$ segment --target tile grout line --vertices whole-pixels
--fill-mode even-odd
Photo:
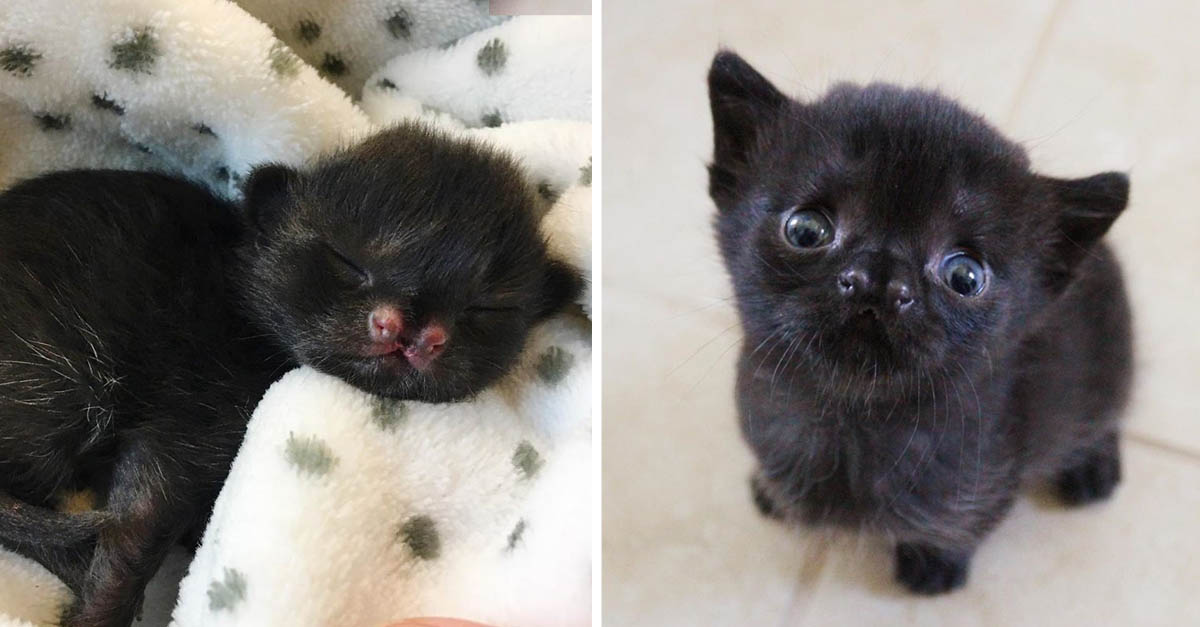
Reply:
[[[1200,453],[1190,450],[1185,447],[1159,440],[1152,437],[1136,433],[1125,431],[1124,435],[1127,440],[1152,448],[1178,456],[1181,456],[1189,460],[1196,462],[1200,462]]]
[[[1057,0],[1039,36],[1031,59],[1017,86],[1005,120],[1005,126],[1011,128],[1014,122],[1018,110],[1024,99],[1035,74],[1045,54],[1052,36],[1069,0]]]

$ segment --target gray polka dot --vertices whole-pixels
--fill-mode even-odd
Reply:
[[[92,99],[92,105],[98,109],[109,111],[118,116],[124,115],[125,109],[114,100],[108,97],[107,94],[93,94]]]
[[[340,55],[332,53],[326,53],[320,67],[321,73],[327,76],[338,77],[347,73],[349,69],[347,65]]]
[[[198,123],[192,126],[192,128],[198,134],[212,137],[216,137],[215,132],[207,125],[203,123]]]
[[[270,49],[268,53],[268,60],[272,71],[278,76],[285,78],[291,78],[297,76],[301,67],[301,61],[288,49],[286,45],[279,41],[275,41]]]
[[[109,64],[112,68],[138,73],[149,74],[160,52],[157,39],[151,28],[147,26],[133,29],[131,33],[120,41],[112,46],[112,58]]]
[[[211,611],[231,610],[238,604],[246,598],[246,581],[244,575],[237,569],[225,568],[223,580],[214,580],[210,585],[207,592],[209,599],[209,607]]]
[[[42,55],[26,45],[14,45],[0,49],[0,68],[19,77],[27,77],[31,75],[34,68]]]
[[[519,444],[513,455],[512,462],[514,466],[526,479],[531,478],[538,472],[544,463],[539,453],[530,442],[523,440]]]
[[[478,67],[488,76],[494,75],[503,69],[508,59],[508,52],[504,43],[498,38],[494,38],[482,47],[478,53],[476,58]]]
[[[419,515],[410,518],[401,525],[398,536],[409,548],[415,556],[423,560],[430,560],[435,559],[440,555],[441,541],[435,523],[431,517],[424,515]]]
[[[550,348],[541,355],[536,365],[536,370],[540,378],[547,383],[555,384],[564,379],[574,365],[575,358],[573,354],[559,347],[555,346]]]
[[[310,44],[314,42],[320,37],[322,30],[319,24],[312,20],[305,19],[299,21],[297,25],[296,32],[297,38],[306,44]]]
[[[372,422],[383,431],[393,432],[406,420],[409,410],[405,403],[396,399],[381,397],[375,397],[372,415]]]
[[[410,38],[411,34],[412,19],[408,11],[404,7],[399,7],[385,21],[385,25],[390,34],[397,39],[406,39]]]
[[[493,128],[501,126],[503,122],[502,116],[498,110],[494,110],[486,113],[481,117],[481,123],[486,127]]]
[[[510,552],[514,550],[522,538],[527,526],[525,519],[519,520],[514,528],[507,538],[506,551]]]
[[[580,168],[580,173],[579,184],[586,186],[591,186],[592,182],[592,158],[589,156],[588,163]]]
[[[316,436],[298,437],[290,433],[285,448],[285,458],[299,473],[314,476],[322,476],[328,474],[337,463],[337,459],[328,445]]]
[[[396,90],[397,86],[394,82],[386,78],[384,78],[379,80],[376,84],[377,88],[388,90]]]
[[[45,131],[54,131],[65,130],[70,127],[70,116],[64,114],[58,115],[48,113],[36,114],[35,118],[40,128]]]
[[[227,166],[221,165],[214,169],[213,175],[218,181],[226,182],[230,180],[230,171]]]
[[[134,141],[136,142],[132,142],[133,147],[139,151],[145,154],[151,154],[152,150],[149,146],[143,143]]]

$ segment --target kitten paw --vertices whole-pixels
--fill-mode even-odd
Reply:
[[[1112,447],[1105,446],[1103,450],[1088,453],[1083,462],[1059,472],[1056,482],[1059,494],[1063,501],[1071,505],[1081,505],[1106,499],[1111,496],[1121,478],[1120,461],[1114,442]]]
[[[756,474],[751,480],[751,492],[754,503],[761,514],[766,517],[777,520],[782,520],[784,516],[767,493],[762,483],[762,479]]]
[[[918,594],[931,595],[945,593],[962,587],[967,579],[969,556],[965,557],[926,545],[906,543],[896,546],[896,579],[911,591]]]

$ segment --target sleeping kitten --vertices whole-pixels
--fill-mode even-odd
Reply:
[[[259,235],[247,259],[243,290],[255,320],[271,321],[272,331],[298,360],[376,394],[438,402],[468,397],[502,376],[516,360],[532,325],[565,307],[581,289],[581,279],[569,265],[549,258],[534,216],[542,213],[539,199],[513,160],[474,142],[453,141],[424,127],[409,125],[374,137],[301,173],[283,166],[263,166],[249,178],[246,199]]]
[[[817,101],[804,103],[786,97],[735,53],[719,52],[708,75],[715,141],[709,191],[719,210],[715,222],[720,248],[734,286],[745,338],[736,386],[742,429],[761,466],[752,483],[756,502],[765,513],[799,523],[843,525],[872,530],[896,540],[896,577],[911,591],[934,595],[965,584],[970,557],[981,540],[1007,512],[1021,484],[1050,477],[1067,503],[1085,503],[1109,497],[1120,477],[1117,419],[1126,401],[1131,371],[1130,315],[1117,261],[1100,239],[1127,204],[1128,179],[1118,172],[1067,181],[1033,173],[1024,151],[977,116],[936,93],[887,85],[838,85]]]
[[[532,325],[571,302],[581,281],[566,265],[549,258],[534,217],[537,197],[511,159],[476,144],[459,142],[417,126],[400,126],[300,171],[273,164],[257,169],[248,180],[244,213],[191,183],[157,174],[105,171],[62,172],[21,183],[0,196],[0,495],[0,542],[41,562],[70,585],[79,596],[64,625],[127,625],[134,619],[144,588],[174,541],[203,526],[239,447],[249,415],[269,384],[298,362],[335,375],[369,392],[406,399],[448,401],[470,397],[512,366]],[[102,498],[102,508],[85,514],[61,514],[47,509],[64,490],[92,487]]]

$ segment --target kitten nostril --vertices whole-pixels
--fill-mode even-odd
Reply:
[[[372,341],[379,343],[395,342],[399,339],[403,329],[403,317],[400,311],[393,307],[381,306],[373,310],[369,316],[369,334]]]
[[[437,324],[433,324],[428,327],[422,332],[420,341],[426,351],[433,355],[440,353],[443,350],[448,339],[448,335],[443,327]]]
[[[896,311],[904,311],[915,301],[911,289],[907,284],[899,283],[901,284],[894,284],[889,287],[889,295],[892,303]]]
[[[419,332],[419,336],[404,348],[404,354],[408,360],[416,369],[423,371],[427,369],[444,350],[449,339],[448,331],[440,323],[431,323]]]
[[[857,291],[863,289],[865,282],[865,278],[861,272],[857,270],[846,270],[839,274],[838,281],[839,291],[846,296],[851,296]]]

